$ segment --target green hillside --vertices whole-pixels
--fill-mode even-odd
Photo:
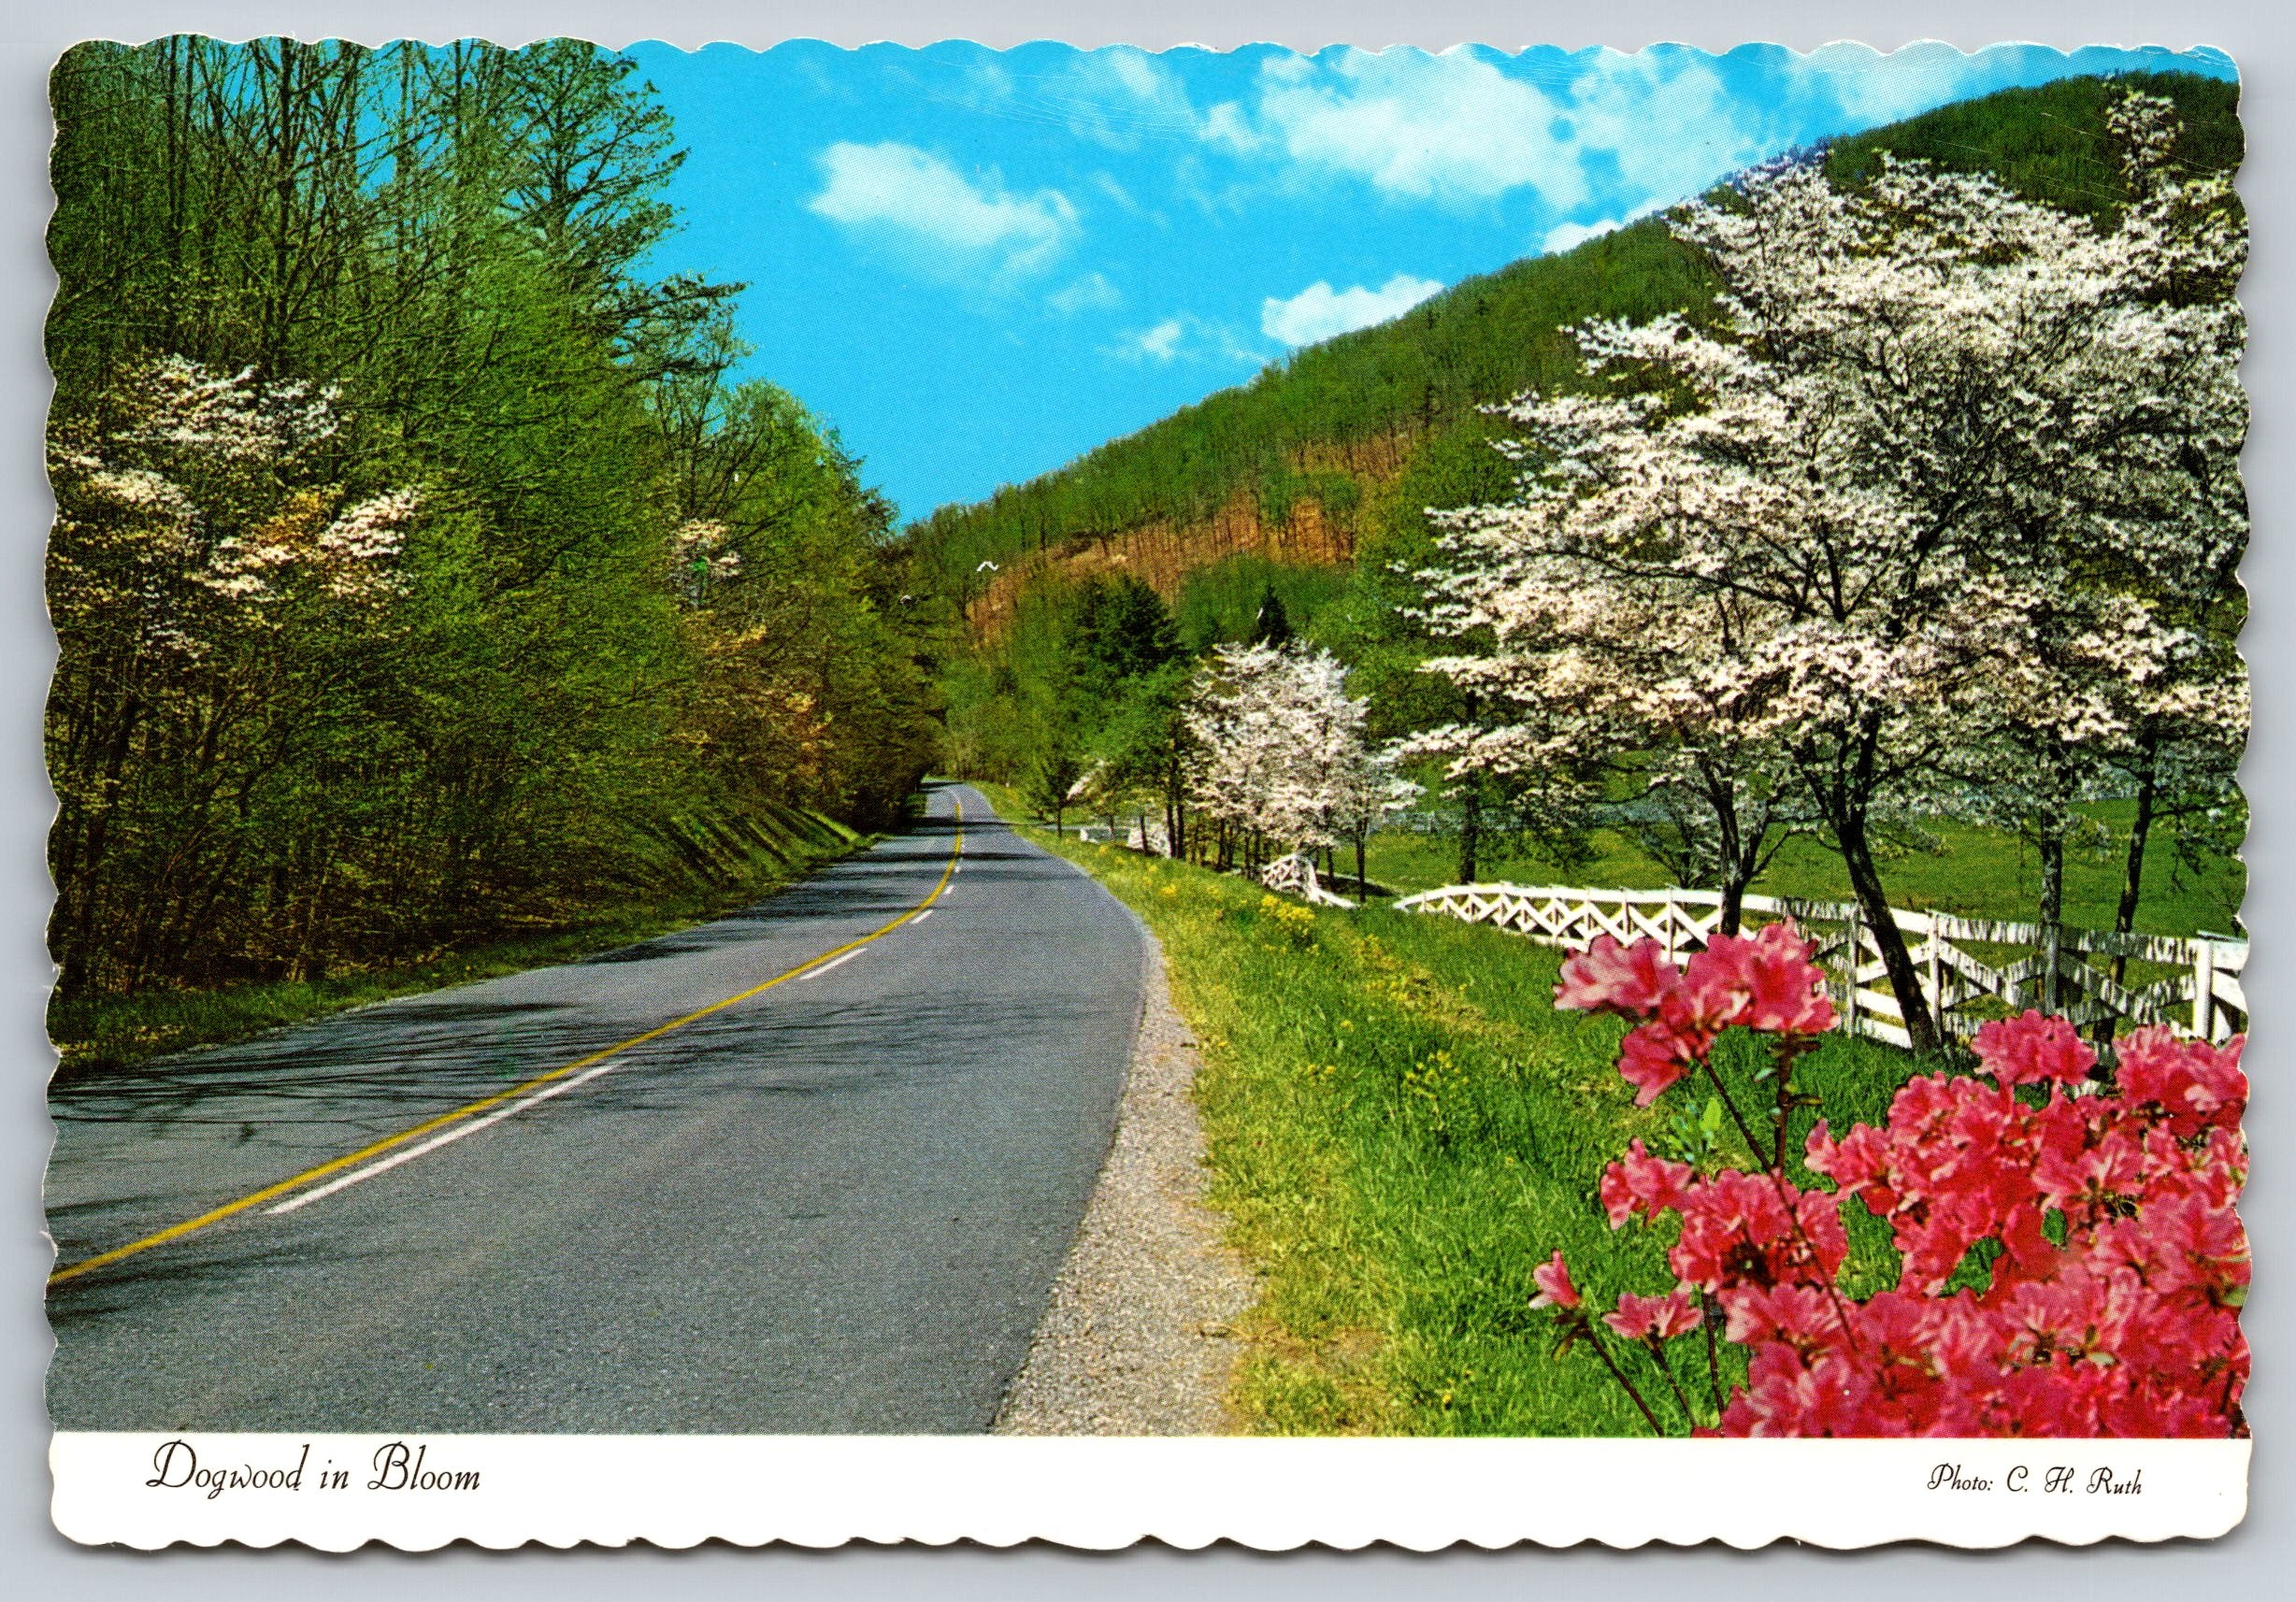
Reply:
[[[943,508],[911,529],[914,551],[928,574],[955,577],[985,558],[1002,560],[1076,535],[1106,536],[1155,519],[1203,517],[1241,490],[1257,489],[1264,506],[1318,493],[1317,477],[1286,470],[1293,455],[1319,445],[1393,433],[1412,436],[1455,423],[1483,401],[1566,378],[1575,360],[1560,326],[1593,314],[1643,318],[1700,299],[1705,288],[1697,265],[1654,221],[1591,240],[1563,256],[1525,261],[1463,282],[1393,322],[1303,349],[1239,387],[1222,391],[1133,435],[1099,447],[1069,465],[971,507]]]
[[[1342,473],[1298,470],[1297,464],[1350,443],[1386,436],[1420,454],[1433,436],[1485,435],[1490,425],[1474,408],[1528,389],[1564,386],[1575,380],[1573,348],[1559,328],[1597,315],[1640,319],[1700,303],[1708,292],[1701,265],[1652,218],[1557,255],[1528,259],[1463,281],[1397,320],[1302,350],[1254,378],[980,504],[941,508],[908,533],[923,583],[953,595],[982,560],[1003,561],[1079,536],[1105,536],[1155,520],[1198,519],[1240,493],[1255,493],[1270,522],[1302,495],[1319,499],[1327,517],[1352,527],[1370,514],[1360,485]],[[2177,158],[2198,168],[2231,169],[2241,158],[2236,85],[2188,74],[2077,79],[1960,104],[1835,143],[1827,158],[1834,177],[1854,181],[1884,150],[1960,169],[1988,169],[2029,196],[2092,213],[2110,210],[2123,198],[2122,178],[2102,133],[2106,97],[2131,87],[2174,99],[2187,125]]]

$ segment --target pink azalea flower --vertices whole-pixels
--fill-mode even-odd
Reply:
[[[1646,1107],[1700,1063],[1711,1048],[1711,1037],[1660,1019],[1641,1024],[1626,1036],[1617,1066],[1622,1077],[1637,1089],[1636,1106]]]
[[[2079,1038],[2072,1024],[2062,1019],[2046,1017],[2030,1008],[2016,1020],[1988,1022],[1978,1029],[1971,1044],[1987,1071],[2002,1086],[2052,1082],[2077,1083],[2085,1080],[2096,1060],[2094,1051]]]
[[[1835,1023],[1834,1008],[1826,994],[1824,972],[1809,960],[1813,949],[1789,921],[1765,927],[1753,937],[1716,936],[1685,966],[1683,989],[1693,998],[1697,1021],[1715,1032],[1733,1024],[1789,1037],[1806,1037],[1828,1032]]]
[[[1631,1141],[1627,1155],[1608,1166],[1600,1183],[1600,1197],[1614,1228],[1621,1227],[1636,1212],[1653,1219],[1660,1212],[1679,1208],[1694,1175],[1689,1165],[1666,1161],[1651,1155],[1639,1137]]]
[[[1623,1338],[1637,1340],[1651,1337],[1669,1339],[1697,1329],[1700,1319],[1686,1294],[1679,1290],[1661,1296],[1643,1296],[1629,1293],[1621,1295],[1617,1310],[1604,1316],[1606,1324]]]
[[[2239,1066],[2246,1037],[2237,1037],[2221,1049],[2201,1041],[2177,1039],[2168,1028],[2158,1025],[2135,1031],[2120,1043],[2119,1079],[2124,1095],[2132,1101],[2155,1103],[2165,1110],[2171,1129],[2181,1138],[2191,1138],[2209,1126],[2236,1127],[2245,1106],[2248,1083]]]
[[[1612,1012],[1637,1019],[1651,1017],[1680,978],[1657,941],[1645,937],[1626,948],[1609,935],[1599,936],[1586,951],[1570,956],[1562,965],[1555,1004],[1559,1008]]]
[[[1672,1338],[1698,1328],[1697,1290],[1722,1309],[1724,1335],[1749,1353],[1747,1384],[1727,1400],[1716,1435],[2161,1437],[2240,1435],[2250,1354],[2237,1321],[2251,1272],[2248,1242],[2235,1209],[2248,1162],[2237,1123],[2247,1095],[2239,1038],[2219,1047],[2145,1028],[2121,1041],[2117,1088],[2074,1095],[2094,1060],[2067,1022],[2031,1013],[1981,1030],[1976,1050],[1989,1078],[1932,1074],[1902,1084],[1880,1126],[1815,1127],[1804,1144],[1808,1167],[1834,1188],[1804,1190],[1777,1171],[1699,1173],[1654,1156],[1638,1139],[1602,1173],[1598,1196],[1613,1225],[1680,1215],[1667,1259],[1678,1283],[1664,1294],[1624,1294],[1603,1323],[1623,1339]],[[1618,1066],[1646,1102],[1700,1062],[1719,1029],[1743,1023],[1786,1038],[1827,1022],[1799,940],[1767,930],[1752,939],[1716,939],[1624,1042]],[[1840,1209],[1852,1196],[1888,1226],[1902,1266],[1899,1284],[1857,1302],[1838,1283],[1849,1248]],[[1557,1253],[1537,1271],[1541,1306],[1575,1308],[1580,1301]],[[1982,1243],[1983,1275],[1947,1290]],[[2016,1094],[2024,1085],[2044,1087],[2037,1106]]]
[[[1546,1264],[1542,1265],[1533,1270],[1533,1278],[1540,1290],[1528,1302],[1533,1309],[1547,1308],[1571,1309],[1580,1306],[1582,1297],[1572,1283],[1561,1252],[1557,1250]]]

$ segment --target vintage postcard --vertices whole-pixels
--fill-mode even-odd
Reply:
[[[2225,1533],[2247,1506],[2244,840],[2242,136],[2234,63],[2209,49],[1250,50],[300,42],[180,36],[73,47],[53,69],[50,772],[54,1518],[79,1542],[435,1545],[897,1540],[1331,1544],[2152,1540]]]

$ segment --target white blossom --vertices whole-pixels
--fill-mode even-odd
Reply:
[[[129,651],[156,651],[188,660],[206,660],[233,638],[273,635],[286,626],[281,608],[301,603],[313,620],[355,607],[366,629],[376,627],[373,610],[405,593],[402,545],[423,505],[419,492],[401,489],[352,501],[337,486],[283,487],[309,474],[309,452],[339,431],[335,392],[208,370],[179,356],[167,356],[123,371],[89,415],[58,420],[49,461],[60,509],[50,551],[50,601],[61,625],[121,639]]]
[[[1184,717],[1198,751],[1191,776],[1191,796],[1200,813],[1257,834],[1287,849],[1327,846],[1383,808],[1408,803],[1409,791],[1398,788],[1385,758],[1367,750],[1363,736],[1367,702],[1345,694],[1344,669],[1329,652],[1293,646],[1224,645],[1200,675]]]
[[[734,545],[734,534],[725,523],[712,520],[689,520],[674,528],[670,536],[672,581],[688,605],[701,605],[712,587],[739,579],[743,569],[743,556]]]

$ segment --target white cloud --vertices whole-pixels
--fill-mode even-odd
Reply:
[[[1127,189],[1114,178],[1105,171],[1095,171],[1090,179],[1094,187],[1126,211],[1139,215],[1143,209]]]
[[[1079,137],[1119,150],[1137,150],[1144,138],[1193,139],[1198,133],[1198,121],[1182,79],[1159,56],[1127,45],[1069,53],[1050,66],[1038,59],[1025,74],[999,68],[969,72],[955,96],[961,104],[1005,118],[1061,127]]]
[[[1570,114],[1580,143],[1615,158],[1620,181],[1617,188],[1642,210],[1685,199],[1772,153],[1779,140],[1765,128],[1766,112],[1733,96],[1709,60],[1685,52],[1641,51],[1631,56],[1605,49],[1594,57],[1590,70],[1573,82],[1574,103]]]
[[[1159,362],[1169,362],[1176,358],[1180,342],[1184,333],[1184,324],[1178,317],[1167,319],[1148,329],[1132,336],[1130,341],[1131,347],[1140,356]]]
[[[1204,115],[1199,128],[1200,136],[1206,142],[1227,146],[1239,151],[1249,152],[1257,150],[1264,142],[1260,135],[1252,128],[1241,107],[1238,103],[1230,101],[1214,104]]]
[[[1616,217],[1604,218],[1589,222],[1566,222],[1553,227],[1543,236],[1539,253],[1553,254],[1567,250],[1591,238],[1599,237],[1663,208],[1665,202],[1654,200]]]
[[[1364,177],[1383,192],[1410,198],[1486,199],[1518,187],[1533,187],[1557,210],[1582,205],[1588,193],[1567,106],[1526,79],[1509,77],[1481,54],[1457,52],[1437,56],[1406,49],[1372,53],[1352,49],[1317,59],[1277,56],[1263,64],[1256,111],[1269,137],[1299,164]]]
[[[1587,240],[1614,231],[1621,225],[1621,220],[1613,218],[1587,223],[1566,222],[1552,228],[1543,236],[1540,249],[1541,254],[1554,254],[1568,250]]]
[[[1264,59],[1248,106],[1224,101],[1198,120],[1198,138],[1238,155],[1289,160],[1294,182],[1337,173],[1362,179],[1388,199],[1476,205],[1528,189],[1555,215],[1598,207],[1613,216],[1686,198],[1767,154],[1778,142],[1774,107],[1733,93],[1710,57],[1683,49],[1653,49],[1630,55],[1608,50],[1514,59],[1470,47],[1437,55],[1400,48],[1374,53],[1353,49]]]
[[[1050,188],[1025,195],[1007,191],[994,168],[969,179],[942,157],[902,143],[888,141],[871,146],[839,141],[819,154],[825,187],[807,204],[813,213],[850,227],[887,232],[911,248],[928,247],[919,257],[929,265],[961,270],[990,263],[1010,273],[1028,273],[1045,265],[1064,250],[1076,231],[1077,210],[1064,194]]]
[[[1307,345],[1390,320],[1444,288],[1441,282],[1399,273],[1377,290],[1356,286],[1335,292],[1327,282],[1318,281],[1289,299],[1268,297],[1262,305],[1261,328],[1268,336],[1292,346]]]
[[[1179,361],[1260,365],[1265,357],[1244,344],[1228,325],[1180,311],[1148,327],[1125,333],[1105,353],[1122,360],[1167,365]]]
[[[969,66],[961,77],[968,92],[959,97],[962,102],[977,106],[1009,97],[1013,93],[1014,82],[1012,75],[1000,60],[991,58],[977,61]]]
[[[1088,59],[1105,64],[1111,76],[1129,93],[1141,99],[1154,101],[1179,93],[1174,81],[1157,60],[1136,49],[1122,47],[1112,47],[1095,51]]]
[[[1800,90],[1819,92],[1842,109],[1847,130],[1858,131],[1902,119],[1953,100],[1967,92],[1968,80],[1980,76],[1980,61],[1996,56],[1996,50],[1973,57],[1938,40],[1910,44],[1886,55],[1866,44],[1843,40],[1789,59],[1787,68],[1788,81]]]
[[[1097,271],[1079,279],[1047,297],[1047,306],[1064,316],[1089,309],[1112,309],[1123,305],[1123,295],[1103,275]]]

